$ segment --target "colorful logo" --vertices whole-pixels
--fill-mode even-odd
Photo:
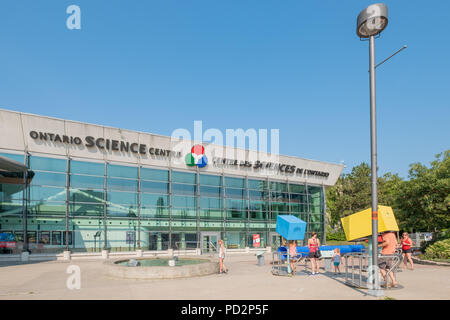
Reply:
[[[187,154],[186,158],[185,159],[187,165],[190,166],[196,166],[200,168],[207,166],[208,160],[205,154],[205,148],[201,145],[196,145],[192,147],[191,152],[192,153]]]

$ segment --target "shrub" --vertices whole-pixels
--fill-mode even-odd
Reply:
[[[448,239],[444,240],[438,241],[428,247],[425,252],[424,257],[426,259],[450,259],[450,239]]]
[[[327,241],[346,241],[346,238],[344,232],[342,230],[335,232],[331,232],[327,233],[326,238]]]
[[[450,239],[450,229],[444,229],[439,232],[436,232],[434,235],[433,239],[430,241],[424,241],[421,246],[421,252],[426,252],[427,248],[431,246],[437,242],[443,240]]]

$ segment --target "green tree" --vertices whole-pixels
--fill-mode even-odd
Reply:
[[[363,162],[360,165],[353,167],[351,173],[342,175],[338,178],[337,183],[326,191],[328,224],[337,231],[340,229],[340,218],[371,207],[371,170],[369,165]],[[402,180],[397,174],[387,173],[381,177],[378,177],[378,201],[380,205],[394,206],[397,193]]]
[[[450,227],[450,149],[437,155],[435,160],[431,162],[431,167],[428,168],[420,163],[415,163],[410,165],[409,176],[409,180],[405,181],[401,184],[396,196],[396,207],[399,213],[398,217],[400,228],[407,230],[426,231],[435,231],[445,229]]]

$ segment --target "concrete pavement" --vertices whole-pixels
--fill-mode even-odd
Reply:
[[[0,264],[0,299],[137,299],[160,300],[173,299],[177,300],[192,299],[218,300],[223,299],[248,299],[252,300],[269,299],[315,300],[319,299],[358,300],[372,300],[377,298],[366,295],[365,291],[349,287],[343,283],[343,275],[334,278],[331,273],[323,273],[315,276],[301,275],[294,277],[275,276],[271,274],[270,256],[266,254],[266,266],[258,267],[255,255],[227,255],[226,264],[230,270],[228,274],[216,274],[202,277],[168,280],[129,280],[108,278],[104,273],[104,266],[101,260],[63,262],[57,261],[13,265],[5,263]],[[398,274],[398,281],[404,288],[385,290],[385,296],[397,299],[450,299],[450,267],[416,265],[416,271],[404,270]],[[66,283],[69,276],[66,272],[69,265],[78,265],[81,271],[81,288],[73,291],[67,288]]]

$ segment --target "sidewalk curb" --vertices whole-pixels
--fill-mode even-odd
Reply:
[[[427,260],[423,260],[416,257],[412,257],[413,262],[419,264],[428,265],[443,266],[450,267],[450,263],[440,262],[431,261]]]

